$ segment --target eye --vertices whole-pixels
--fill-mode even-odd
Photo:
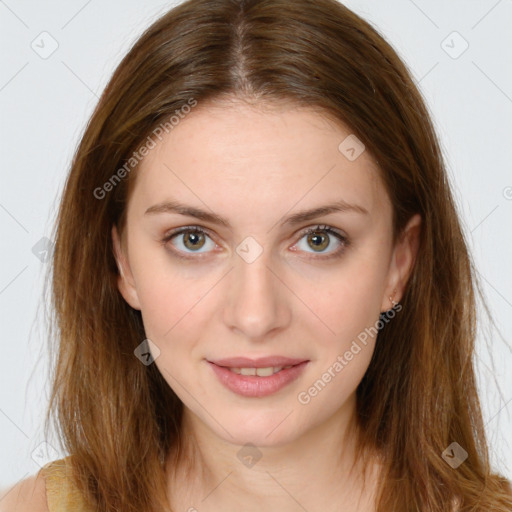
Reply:
[[[186,227],[178,228],[165,236],[162,241],[164,245],[170,242],[176,249],[176,251],[180,257],[188,257],[179,255],[180,252],[187,254],[197,253],[201,254],[207,252],[215,247],[216,245],[206,232],[205,230],[198,226],[188,226]],[[203,247],[206,250],[202,251]]]
[[[311,254],[308,247],[323,258],[335,257],[341,254],[349,244],[348,238],[332,227],[323,225],[318,226],[307,229],[301,233],[301,238],[298,244],[292,247],[295,252],[296,248],[300,250]],[[177,257],[184,258],[195,257],[190,255],[194,253],[199,254],[203,254],[207,253],[216,247],[215,243],[203,228],[199,226],[187,226],[176,229],[169,233],[162,239],[161,244],[166,245],[170,242],[173,247],[173,252]],[[306,248],[299,246],[304,238],[307,245]],[[325,250],[331,246],[335,249],[327,252]]]
[[[326,254],[328,258],[340,255],[349,244],[348,238],[333,228],[323,225],[324,226],[319,225],[308,229],[302,233],[301,239],[297,245],[299,249],[309,253],[308,248],[312,248],[313,252],[321,255]],[[299,246],[303,239],[307,245],[306,248]],[[325,250],[330,247],[334,247],[334,250],[327,252]]]

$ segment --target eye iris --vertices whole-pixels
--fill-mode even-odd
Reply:
[[[184,234],[184,244],[187,248],[192,250],[200,248],[204,245],[205,238],[203,233],[193,232],[189,232]],[[191,242],[191,246],[187,245]],[[198,241],[200,242],[198,245]]]
[[[314,246],[313,248],[316,250],[323,250],[328,247],[329,243],[329,240],[327,236],[323,235],[319,235],[317,231],[308,235],[308,243],[312,242]]]

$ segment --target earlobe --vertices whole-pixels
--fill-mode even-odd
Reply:
[[[133,308],[139,310],[141,309],[132,273],[124,250],[123,250],[119,234],[115,225],[113,225],[111,233],[115,260],[119,271],[119,275],[117,281],[119,291],[127,303]]]
[[[404,292],[406,285],[414,267],[419,246],[421,226],[421,217],[418,213],[410,218],[394,248],[388,275],[388,281],[382,301],[381,310],[383,312],[390,309],[394,303],[400,302]]]

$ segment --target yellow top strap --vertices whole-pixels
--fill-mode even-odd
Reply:
[[[86,506],[82,497],[77,488],[73,485],[71,477],[71,468],[69,464],[70,456],[53,461],[45,465],[41,470],[46,482],[46,489],[48,506],[49,512],[91,512],[91,509]]]

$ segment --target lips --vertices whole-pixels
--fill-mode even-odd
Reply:
[[[290,384],[300,376],[307,365],[308,360],[278,356],[272,356],[255,359],[240,357],[220,359],[213,361],[207,361],[220,382],[228,389],[236,394],[248,397],[264,397],[276,393]]]
[[[244,357],[237,357],[212,360],[208,361],[222,367],[231,368],[256,368],[277,367],[294,366],[306,361],[306,359],[292,358],[281,356],[270,356],[254,359]]]

